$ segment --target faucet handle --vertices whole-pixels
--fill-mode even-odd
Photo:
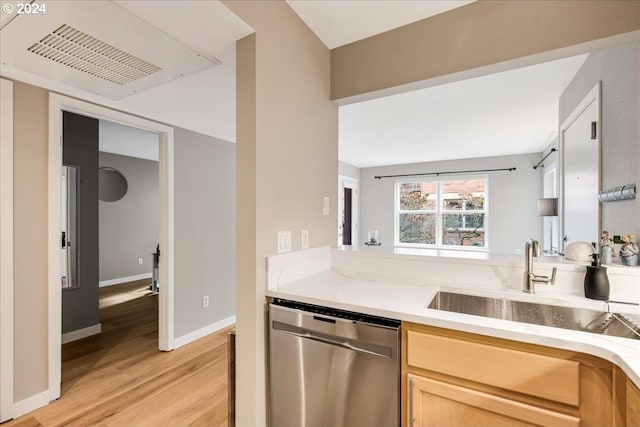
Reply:
[[[545,276],[540,276],[533,274],[531,279],[533,283],[538,283],[551,285],[555,285],[555,281],[557,272],[557,268],[553,267],[551,277]]]

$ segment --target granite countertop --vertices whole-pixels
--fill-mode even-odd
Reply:
[[[312,275],[266,290],[266,296],[291,300],[380,316],[445,328],[580,352],[593,355],[612,362],[619,366],[636,385],[640,387],[640,341],[584,332],[469,315],[425,308],[439,290],[484,296],[494,296],[546,304],[589,308],[606,311],[606,303],[569,296],[531,295],[516,291],[464,288],[411,284],[388,281],[374,281],[351,273],[331,268]]]

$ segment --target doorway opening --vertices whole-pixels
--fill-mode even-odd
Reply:
[[[63,115],[61,210],[62,244],[61,254],[62,312],[62,360],[63,378],[70,378],[69,366],[75,366],[73,370],[86,365],[94,353],[108,349],[115,353],[126,351],[124,342],[141,338],[157,342],[158,320],[157,280],[151,283],[159,244],[159,138],[157,134],[101,119],[93,118],[65,111]],[[80,363],[71,363],[81,355]],[[63,393],[68,382],[62,382]]]
[[[174,171],[173,128],[164,125],[75,99],[51,93],[49,100],[49,165],[48,238],[49,328],[49,401],[60,398],[62,331],[62,294],[61,289],[62,267],[62,256],[60,248],[60,240],[62,233],[62,182],[63,152],[62,148],[63,126],[63,117],[66,112],[89,118],[108,121],[153,133],[158,136],[159,142],[158,170],[159,174],[159,202],[156,208],[159,215],[159,244],[162,249],[163,262],[159,266],[159,280],[162,285],[162,290],[158,297],[158,346],[160,350],[168,351],[174,348],[173,316],[174,248]]]
[[[358,180],[350,177],[339,175],[338,204],[338,245],[343,246],[357,246],[358,242]]]

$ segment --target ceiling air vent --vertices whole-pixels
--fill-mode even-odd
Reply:
[[[119,85],[123,85],[152,74],[161,70],[161,68],[112,46],[72,27],[64,24],[31,46],[28,50],[49,59],[83,72]]]
[[[25,15],[20,15],[1,29],[0,48],[2,55],[0,73],[27,81],[35,76],[48,79],[59,92],[68,93],[73,88],[115,100],[124,98],[220,64],[217,60],[210,58],[171,36],[159,28],[110,1],[55,1],[54,7],[47,7],[47,13],[32,19]]]

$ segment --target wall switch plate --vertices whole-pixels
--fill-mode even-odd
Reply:
[[[309,230],[302,230],[301,233],[301,249],[308,249],[309,247]]]
[[[143,258],[138,258],[138,265],[142,265],[143,263]]]
[[[277,252],[278,254],[290,252],[291,250],[291,231],[279,231],[277,235]]]
[[[202,306],[203,308],[207,308],[209,305],[209,296],[203,296],[202,299]]]
[[[323,215],[325,215],[325,216],[330,214],[330,198],[325,196],[323,199]]]

